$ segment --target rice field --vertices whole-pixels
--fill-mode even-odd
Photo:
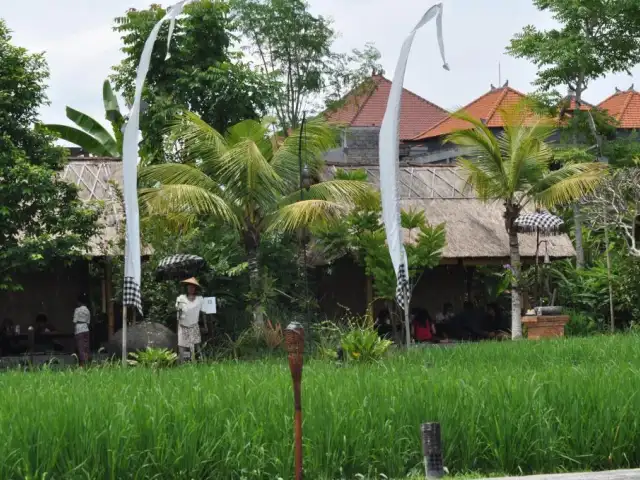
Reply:
[[[406,478],[421,471],[420,423],[427,421],[441,421],[445,446],[445,463],[452,474],[514,474],[640,467],[640,337],[620,336],[535,343],[469,345],[444,349],[424,349],[396,355],[376,365],[337,366],[328,362],[309,361],[304,370],[305,460],[306,478],[317,480],[365,478]],[[261,479],[292,479],[292,404],[289,372],[284,353],[281,360],[189,366],[160,371],[138,369],[100,368],[83,371],[6,372],[0,375],[0,478],[5,479]]]

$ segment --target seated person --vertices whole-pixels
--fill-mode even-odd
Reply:
[[[379,337],[387,339],[391,339],[393,334],[389,310],[385,309],[380,311],[376,317],[374,324],[374,328],[377,330]]]
[[[496,334],[496,336],[504,335],[509,332],[511,327],[508,323],[508,320],[503,316],[499,307],[496,303],[491,303],[486,306],[485,323],[485,329]]]
[[[453,309],[453,305],[448,302],[443,305],[442,312],[437,313],[436,318],[436,324],[446,323],[454,316]]]
[[[41,313],[36,316],[35,323],[35,335],[43,335],[51,333],[55,331],[53,327],[48,323],[48,318],[45,314]]]
[[[44,313],[41,313],[36,316],[35,323],[35,328],[34,349],[37,351],[60,351],[64,348],[55,339],[51,337],[51,334],[56,333],[54,327],[49,323],[48,318]]]
[[[453,318],[451,322],[452,337],[462,340],[480,340],[493,338],[493,334],[487,332],[484,328],[484,316],[482,312],[475,308],[473,304],[468,301],[464,303],[463,312]]]
[[[412,322],[411,326],[413,339],[418,343],[430,342],[434,341],[434,336],[436,332],[435,327],[432,322],[429,314],[426,309],[418,308],[414,308],[411,313]]]
[[[15,335],[15,326],[13,321],[9,318],[5,318],[2,323],[0,330],[0,349],[2,355],[7,355],[15,353],[16,347],[12,341],[12,339]]]

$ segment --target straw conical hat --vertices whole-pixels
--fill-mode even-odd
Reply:
[[[201,286],[194,276],[190,278],[185,280],[184,280],[180,283],[186,284],[190,284],[198,287],[202,287]]]

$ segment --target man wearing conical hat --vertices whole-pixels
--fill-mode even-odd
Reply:
[[[187,358],[194,359],[196,346],[201,343],[201,337],[199,323],[204,304],[203,298],[200,294],[201,287],[196,278],[192,277],[181,282],[186,288],[186,293],[179,296],[176,301],[178,345],[180,354],[181,361]]]

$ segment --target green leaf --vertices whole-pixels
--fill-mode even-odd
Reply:
[[[124,119],[121,113],[117,98],[115,94],[112,89],[110,82],[107,80],[105,80],[103,86],[103,101],[106,114],[106,118],[110,123],[115,124],[120,124]]]
[[[111,152],[109,156],[117,157],[121,155],[116,141],[108,131],[98,122],[89,116],[70,107],[66,108],[67,117],[77,125],[85,132],[96,139],[104,146],[107,151]]]
[[[46,125],[40,125],[36,128],[45,129],[61,139],[78,146],[89,153],[98,156],[103,156],[108,157],[113,156],[117,156],[103,144],[98,140],[87,133],[74,127],[56,124],[48,124]]]

